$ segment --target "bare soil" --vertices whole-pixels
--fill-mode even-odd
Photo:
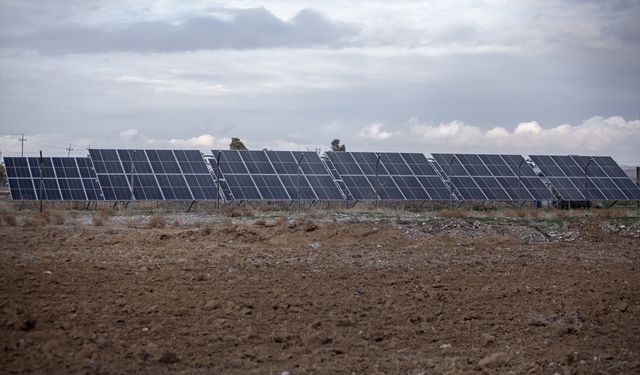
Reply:
[[[371,222],[307,219],[296,222],[273,219],[175,227],[169,221],[164,229],[112,222],[98,226],[81,223],[58,225],[0,227],[0,373],[198,373],[262,374],[393,373],[397,374],[446,373],[640,374],[640,226],[637,219],[621,220],[574,218],[559,220],[525,219],[430,218],[426,220]]]

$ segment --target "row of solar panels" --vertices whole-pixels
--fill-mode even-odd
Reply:
[[[431,160],[418,153],[327,152],[322,160],[315,152],[213,150],[213,157],[204,158],[198,150],[135,150],[91,149],[88,158],[72,158],[56,157],[40,158],[4,157],[13,200],[36,200],[42,195],[44,200],[107,201],[162,200],[290,201],[300,199],[306,201],[372,200],[395,201],[458,200],[493,201],[544,200],[640,200],[640,190],[611,157],[557,156],[532,155],[531,160],[541,171],[540,176],[521,155],[435,154]]]

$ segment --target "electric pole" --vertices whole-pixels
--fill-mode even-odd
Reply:
[[[70,157],[70,152],[74,150],[71,146],[71,144],[69,144],[69,145],[66,149],[68,152],[68,157]]]
[[[25,156],[24,155],[24,142],[28,141],[27,140],[24,136],[24,134],[22,134],[21,138],[17,139],[21,142],[21,157]]]

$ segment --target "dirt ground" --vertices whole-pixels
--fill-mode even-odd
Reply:
[[[77,220],[59,225],[0,226],[0,373],[161,373],[300,374],[357,373],[428,374],[433,373],[640,374],[640,224],[637,219],[497,219],[416,217],[371,221],[356,219],[247,219],[217,223],[148,228],[142,218],[140,223],[108,221],[97,226]]]

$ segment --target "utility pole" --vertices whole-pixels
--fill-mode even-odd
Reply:
[[[21,136],[22,137],[18,139],[21,143],[21,157],[24,157],[24,142],[28,141],[27,140],[24,136],[24,132]]]
[[[74,150],[71,146],[71,144],[69,144],[69,145],[66,149],[68,152],[68,157],[70,157],[70,152]]]

